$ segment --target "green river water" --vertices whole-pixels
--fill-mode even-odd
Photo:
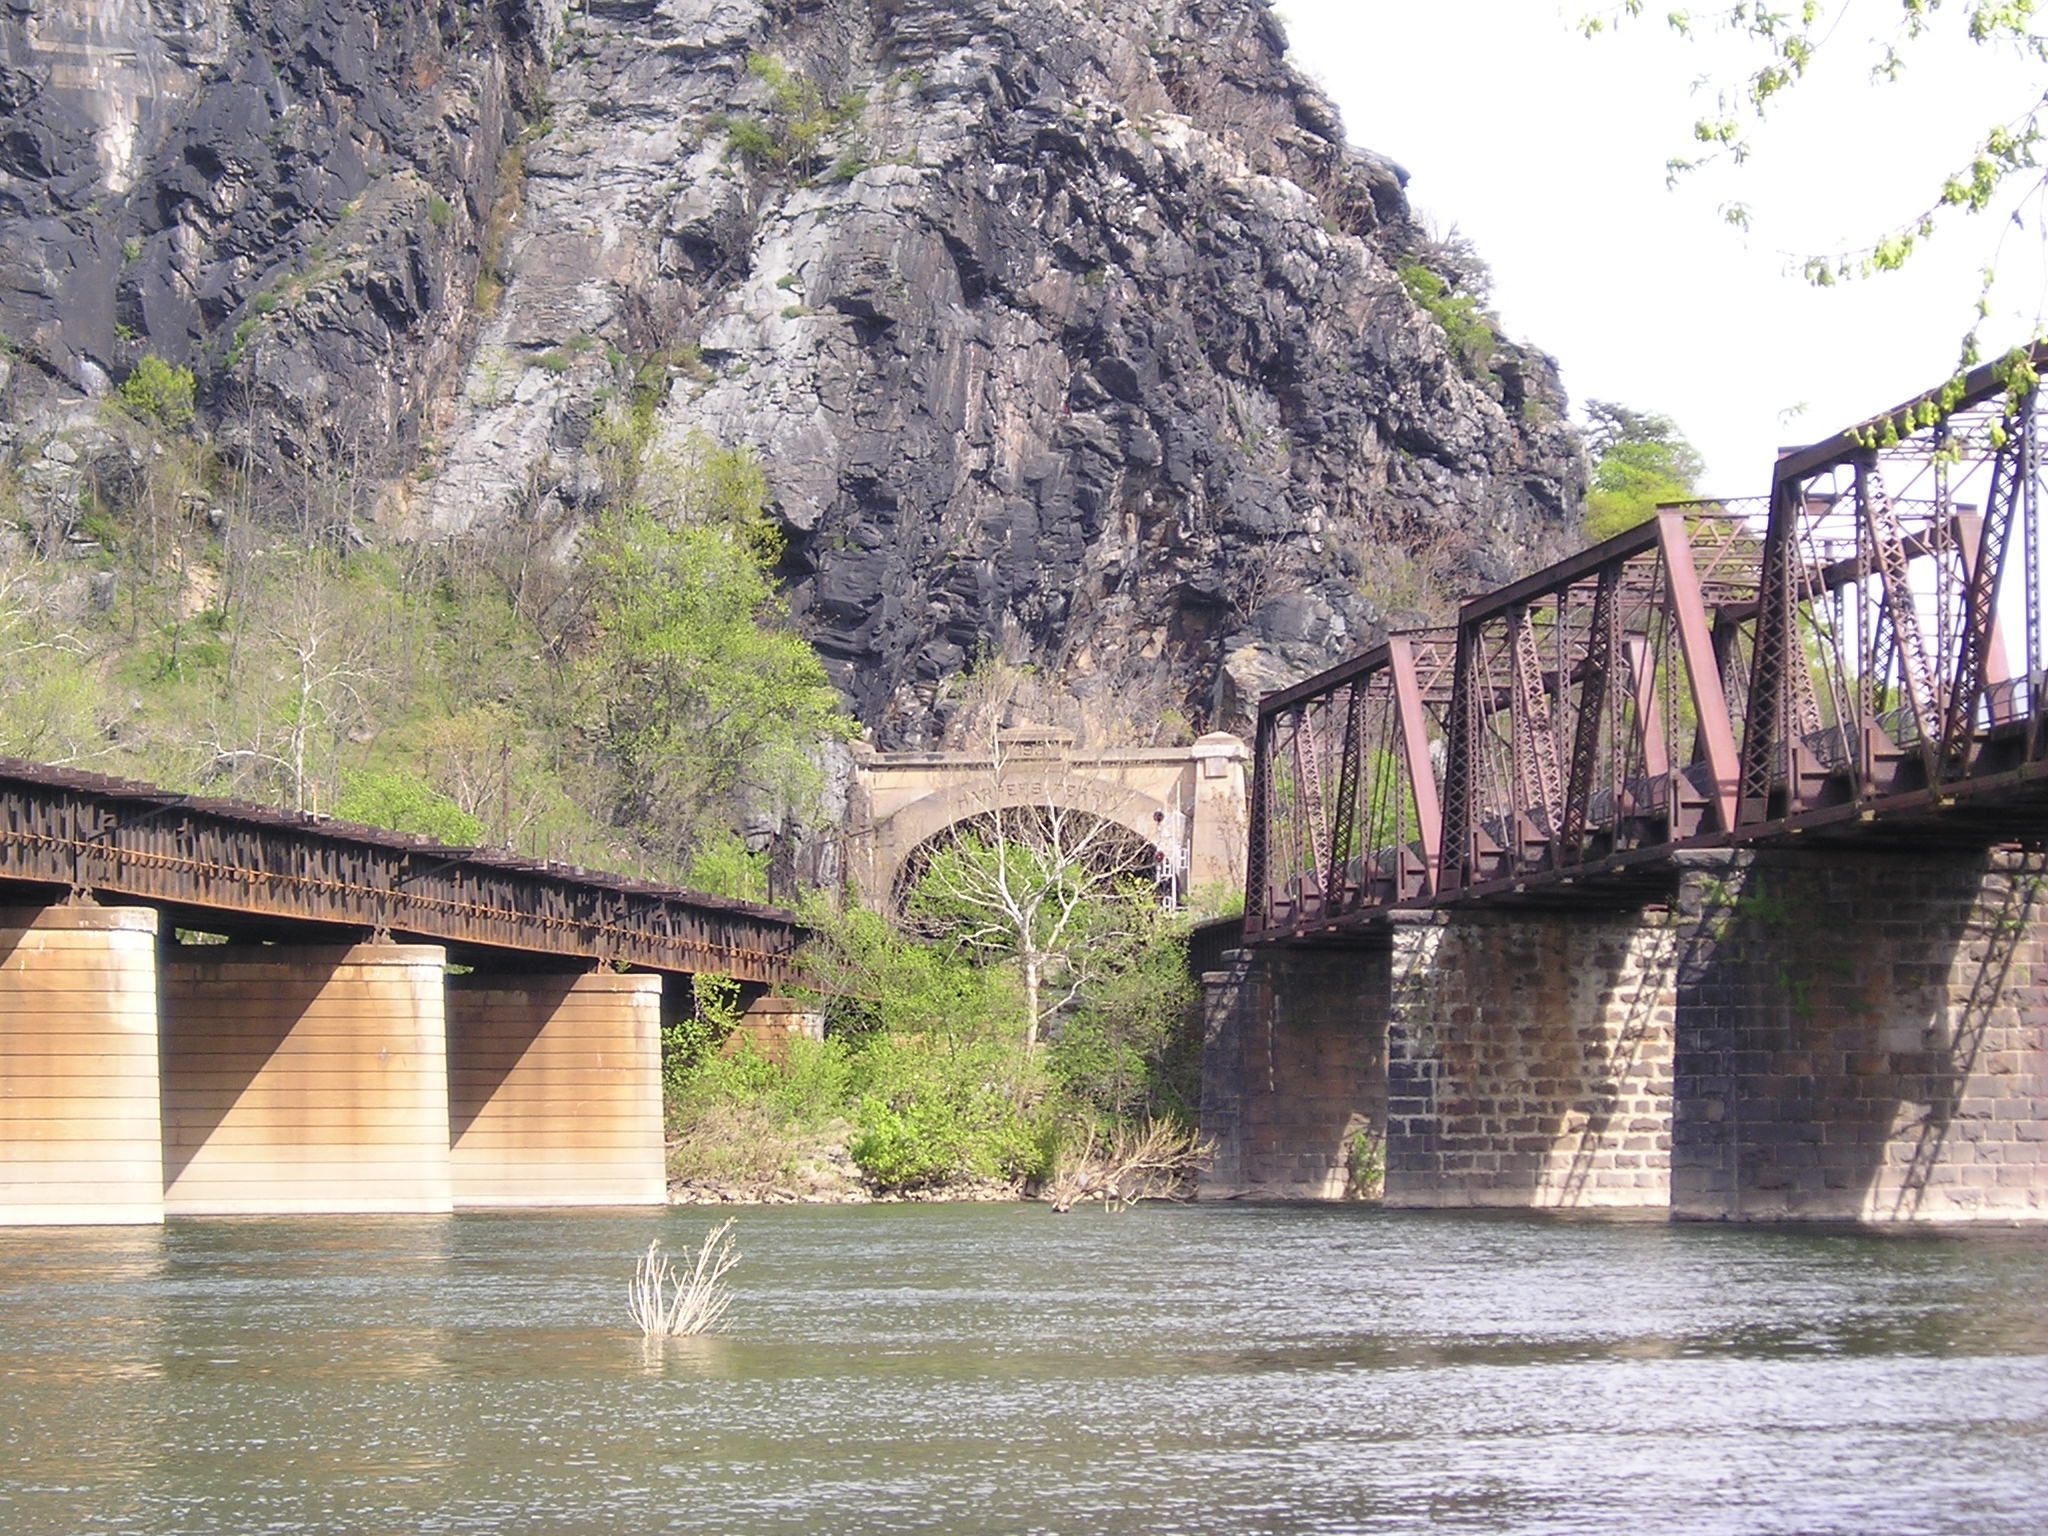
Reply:
[[[650,1235],[690,1248],[713,1219],[704,1212],[174,1222],[162,1230],[0,1231],[0,1534],[248,1532],[1375,1532],[2026,1533],[2048,1532],[2048,1239],[2027,1233],[1901,1237],[1299,1208],[1149,1207],[1120,1215],[1005,1205],[758,1209],[740,1213],[736,1298],[723,1335],[650,1347],[624,1325],[625,1280]]]

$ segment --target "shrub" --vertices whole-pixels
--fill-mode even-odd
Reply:
[[[879,1037],[863,1046],[855,1072],[864,1085],[855,1114],[856,1135],[848,1150],[863,1172],[882,1188],[913,1189],[960,1179],[1037,1179],[1047,1171],[1058,1140],[1057,1122],[1045,1104],[1042,1071],[1019,1047],[993,1041],[949,1042]]]
[[[743,837],[722,829],[701,842],[692,855],[686,882],[692,889],[711,895],[744,901],[765,902],[768,898],[768,852],[749,852]]]
[[[1467,373],[1475,377],[1489,372],[1498,340],[1491,323],[1474,296],[1454,290],[1446,279],[1418,261],[1409,261],[1397,269],[1401,284],[1412,299],[1438,322],[1453,355]]]
[[[166,430],[180,430],[192,424],[195,412],[196,381],[191,370],[168,362],[154,354],[145,354],[119,387],[118,394],[122,405],[138,419]]]
[[[767,88],[769,103],[766,119],[728,119],[723,125],[730,151],[754,166],[791,170],[801,180],[816,174],[825,140],[849,126],[865,108],[865,97],[855,92],[829,101],[817,84],[772,54],[754,53],[747,60],[748,73]]]
[[[401,771],[360,770],[347,775],[334,807],[337,818],[459,846],[475,846],[484,836],[480,820],[461,809],[454,801],[415,776]]]

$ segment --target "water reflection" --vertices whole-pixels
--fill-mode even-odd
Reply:
[[[2048,1518],[2048,1323],[2039,1304],[2048,1246],[2030,1236],[1932,1240],[1319,1211],[1179,1209],[1057,1218],[1033,1208],[903,1208],[751,1212],[729,1333],[647,1342],[625,1323],[625,1280],[651,1235],[686,1250],[705,1224],[692,1214],[181,1222],[161,1232],[0,1233],[0,1528],[11,1536],[212,1530],[487,1531],[1570,1531],[1629,1524],[1669,1531],[2036,1531]]]

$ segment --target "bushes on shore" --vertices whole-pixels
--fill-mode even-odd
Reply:
[[[793,1041],[783,1063],[768,1062],[744,1040],[691,1021],[670,1030],[668,1068],[672,1175],[758,1188],[797,1187],[827,1147],[841,1146],[868,1185],[879,1190],[914,1190],[969,1183],[1035,1186],[1049,1177],[1062,1152],[1120,1125],[1160,1120],[1191,1126],[1195,1107],[1191,985],[1185,981],[1185,923],[1166,913],[1109,984],[1076,1000],[1045,1049],[1027,1048],[1021,983],[1010,966],[977,963],[938,944],[898,936],[874,913],[856,910],[841,916],[811,915],[820,933],[812,955],[828,1032],[823,1042]]]

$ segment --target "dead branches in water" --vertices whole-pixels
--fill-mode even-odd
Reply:
[[[707,1234],[693,1264],[686,1270],[676,1270],[662,1252],[659,1237],[651,1241],[629,1284],[629,1313],[646,1338],[691,1336],[711,1330],[723,1316],[732,1299],[723,1279],[741,1257],[730,1234],[734,1223],[730,1218]]]
[[[1126,1210],[1142,1199],[1191,1199],[1195,1179],[1213,1149],[1195,1131],[1156,1119],[1138,1127],[1119,1127],[1105,1141],[1092,1129],[1079,1154],[1063,1154],[1043,1193],[1055,1211],[1070,1211],[1076,1204],[1099,1200],[1106,1210]]]

